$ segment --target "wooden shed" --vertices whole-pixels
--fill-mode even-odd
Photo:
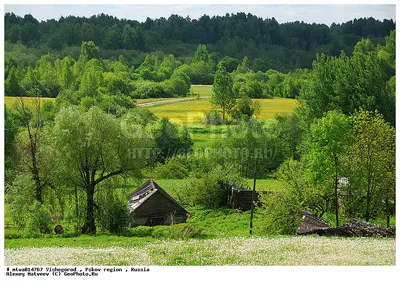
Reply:
[[[236,209],[238,209],[243,211],[247,210],[251,210],[252,202],[254,202],[254,204],[258,206],[260,205],[259,200],[259,194],[256,190],[253,194],[253,191],[249,188],[237,188],[233,186],[232,185],[230,194],[228,198],[228,203],[229,207]]]
[[[128,207],[131,213],[131,226],[133,227],[142,225],[143,226],[168,225],[187,222],[186,221],[189,212],[174,199],[155,182],[151,179],[150,179],[129,195],[128,200]]]

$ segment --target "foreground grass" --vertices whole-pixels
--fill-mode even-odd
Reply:
[[[100,248],[76,247],[43,247],[5,248],[4,253],[4,265],[36,265],[40,266],[55,265],[79,266],[84,265],[114,265],[119,266],[130,265],[160,265],[164,266],[191,265],[246,265],[273,266],[277,265],[302,266],[348,265],[352,266],[375,265],[395,265],[395,239],[337,238],[313,237],[255,237],[251,238],[241,237],[230,237],[217,239],[165,240],[143,241],[135,245],[135,238],[126,238],[125,242],[130,242],[132,246],[121,246],[118,242]],[[95,244],[97,237],[92,237]],[[77,242],[81,242],[81,239],[77,238]]]

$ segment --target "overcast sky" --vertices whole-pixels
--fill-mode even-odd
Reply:
[[[57,5],[43,4],[31,5],[23,4],[17,5],[11,4],[7,4],[3,7],[5,12],[13,12],[20,16],[30,14],[40,21],[50,19],[54,19],[58,20],[61,16],[66,16],[71,15],[88,17],[102,13],[114,16],[120,18],[135,20],[142,22],[148,17],[153,19],[163,17],[167,18],[172,14],[177,14],[184,17],[188,16],[193,19],[197,19],[204,14],[211,15],[224,15],[227,13],[243,12],[252,14],[265,19],[274,17],[279,23],[288,22],[292,22],[297,20],[312,23],[323,23],[329,25],[334,22],[341,23],[361,17],[373,17],[380,20],[387,19],[391,19],[395,20],[395,4],[377,5],[368,5],[364,4],[358,5],[295,5],[291,4],[287,5],[245,5],[241,4],[227,5],[183,5],[185,4],[175,5],[112,5],[99,4],[93,5]]]

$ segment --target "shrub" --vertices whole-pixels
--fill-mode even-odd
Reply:
[[[207,125],[219,125],[224,124],[224,120],[223,120],[221,115],[219,111],[214,110],[204,111],[204,116],[202,119],[202,124]]]
[[[302,208],[296,196],[286,192],[282,192],[278,193],[273,193],[266,195],[262,195],[261,200],[265,209],[264,214],[263,223],[265,231],[264,232],[268,234],[294,234],[300,223],[301,217],[301,212]]]
[[[240,185],[244,185],[244,180],[237,175],[237,170],[233,167],[226,167],[218,166],[208,173],[203,174],[200,178],[194,178],[190,180],[190,185],[193,189],[192,196],[192,201],[196,204],[202,205],[208,208],[214,208],[223,207],[227,205],[227,201],[230,191],[232,184]]]
[[[171,96],[170,92],[169,94],[166,93],[161,84],[155,82],[149,81],[144,81],[136,84],[136,88],[132,93],[133,98],[142,98],[140,99],[151,98],[169,97]]]
[[[182,155],[177,155],[169,158],[168,159],[165,164],[158,163],[153,171],[153,174],[155,178],[162,179],[183,179],[188,177],[190,167],[189,169],[188,159],[186,156]]]
[[[154,227],[144,226],[140,226],[133,228],[129,229],[129,234],[130,236],[143,237],[151,237],[153,233],[154,229]]]
[[[115,199],[111,196],[108,200],[103,200],[101,206],[99,210],[99,214],[97,220],[101,228],[112,233],[119,233],[123,231],[128,226],[129,220],[129,211],[125,202]]]
[[[26,222],[25,231],[28,235],[35,236],[41,234],[46,234],[51,233],[51,225],[54,223],[52,219],[50,211],[45,206],[41,204],[37,201],[32,205],[28,208],[29,216]]]

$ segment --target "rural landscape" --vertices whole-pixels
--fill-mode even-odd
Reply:
[[[40,22],[29,14],[22,16],[7,12],[4,17],[4,261],[6,266],[82,266],[86,265],[119,266],[226,266],[282,266],[395,265],[396,261],[395,94],[396,89],[395,22],[391,19],[360,18],[329,25],[296,21],[279,23],[274,19],[243,13],[208,16],[193,19],[174,14],[167,18],[148,18],[143,22],[109,16],[106,12],[92,17],[69,16]]]

